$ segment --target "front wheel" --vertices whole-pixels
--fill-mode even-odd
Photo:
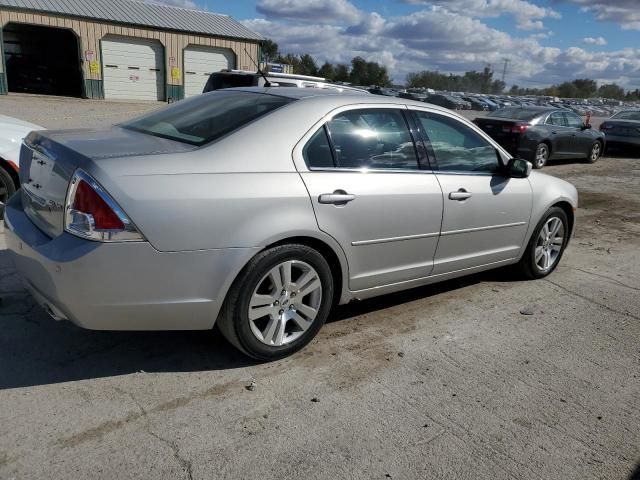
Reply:
[[[289,355],[302,348],[312,340],[325,322],[333,302],[334,284],[329,264],[321,254],[307,245],[281,245],[264,251],[251,260],[236,280],[231,288],[218,321],[219,329],[230,343],[251,357],[263,361],[275,360]]]
[[[595,142],[591,149],[589,154],[587,158],[586,157],[586,162],[591,164],[597,162],[600,157],[602,154],[602,144],[599,142]]]
[[[531,238],[526,250],[517,266],[519,271],[527,278],[532,279],[536,279],[545,277],[554,271],[563,255],[569,239],[569,224],[567,216],[564,210],[558,207],[552,207],[545,215],[538,224]]]

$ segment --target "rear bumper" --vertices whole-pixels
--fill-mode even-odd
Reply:
[[[250,258],[256,253],[257,249],[223,249],[183,252],[159,252],[146,242],[118,243],[101,243],[84,240],[65,233],[54,239],[47,237],[34,225],[23,211],[20,195],[14,195],[6,206],[5,214],[6,240],[17,270],[36,301],[56,319],[67,319],[81,327],[96,330],[187,330],[208,329],[213,326],[226,293],[233,279]]]

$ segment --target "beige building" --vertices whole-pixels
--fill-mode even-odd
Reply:
[[[0,54],[0,94],[16,92],[71,96],[100,99],[157,100],[179,99],[201,93],[210,73],[228,68],[253,70],[260,57],[260,42],[263,38],[229,16],[147,3],[137,0],[0,0]]]

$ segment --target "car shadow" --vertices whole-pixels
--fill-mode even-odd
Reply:
[[[217,331],[134,332],[104,332],[84,330],[68,322],[56,322],[34,303],[29,294],[21,288],[16,277],[11,288],[0,281],[0,390],[131,374],[142,371],[156,373],[218,371],[248,367],[257,364],[228,344]],[[345,321],[361,315],[436,295],[486,281],[510,281],[509,273],[497,270],[337,307],[333,311],[327,322]],[[8,252],[0,249],[0,274],[15,276],[7,262]]]

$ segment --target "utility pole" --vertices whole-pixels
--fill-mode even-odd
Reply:
[[[504,83],[505,81],[508,65],[510,61],[510,59],[508,58],[504,58],[504,67],[502,75],[502,82]]]

